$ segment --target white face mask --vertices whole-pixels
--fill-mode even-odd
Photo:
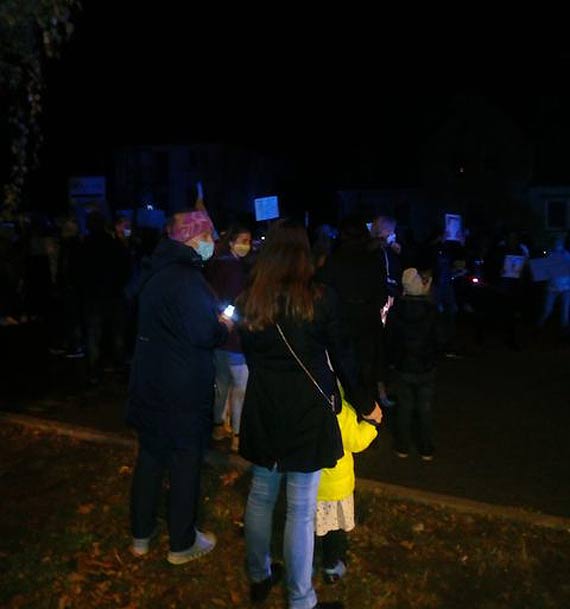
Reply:
[[[214,252],[214,243],[206,241],[199,241],[196,248],[195,247],[196,251],[203,261],[205,261],[211,258]]]
[[[127,228],[125,228],[123,232],[124,236],[124,237],[129,238],[131,235],[131,229]]]

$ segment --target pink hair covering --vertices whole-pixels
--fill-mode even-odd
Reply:
[[[209,232],[213,231],[213,224],[206,212],[201,210],[196,211],[180,212],[175,225],[171,233],[171,237],[176,240],[184,242],[204,232]]]

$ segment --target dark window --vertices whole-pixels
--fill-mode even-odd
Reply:
[[[169,181],[170,167],[170,159],[169,152],[164,150],[155,151],[155,159],[156,177],[157,181],[160,186],[164,186],[168,185]]]
[[[565,200],[548,200],[546,203],[546,228],[566,228],[566,207],[567,205]]]
[[[409,226],[411,217],[411,207],[409,201],[401,200],[396,203],[394,207],[394,214],[397,221],[399,225],[404,226]]]

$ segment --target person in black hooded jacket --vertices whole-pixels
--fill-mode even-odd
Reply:
[[[403,297],[398,300],[390,310],[387,317],[386,332],[390,362],[395,369],[397,402],[396,421],[396,454],[402,458],[408,457],[411,444],[413,414],[417,414],[419,429],[419,453],[422,459],[428,461],[432,459],[434,451],[432,432],[432,404],[435,386],[435,370],[443,344],[443,338],[437,310],[428,295],[431,287],[431,277],[423,278],[415,268],[407,268],[403,274]]]
[[[164,472],[168,470],[170,482],[168,517],[170,548],[167,559],[172,564],[182,564],[204,555],[215,547],[215,536],[196,530],[201,465],[211,432],[214,389],[214,349],[226,341],[232,322],[218,315],[215,298],[202,273],[203,262],[213,254],[212,223],[204,211],[176,213],[168,226],[168,238],[159,243],[151,259],[150,267],[142,276],[139,297],[137,338],[130,379],[127,422],[138,431],[139,451],[133,478],[131,497],[132,552],[140,557],[148,552],[151,539],[156,533],[156,512]]]

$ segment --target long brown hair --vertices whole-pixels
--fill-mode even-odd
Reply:
[[[288,220],[279,220],[271,228],[252,270],[249,286],[241,298],[245,326],[252,330],[261,330],[274,323],[279,315],[283,314],[298,320],[311,321],[314,317],[314,302],[318,293],[312,283],[314,271],[308,237],[303,225]]]

